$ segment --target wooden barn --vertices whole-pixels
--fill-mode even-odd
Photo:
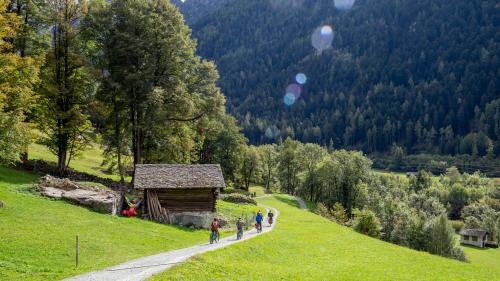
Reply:
[[[169,164],[141,164],[135,166],[134,183],[134,188],[140,190],[144,191],[143,211],[149,219],[155,220],[164,223],[207,228],[214,216],[216,209],[216,202],[220,189],[224,188],[225,184],[220,165],[191,165]]]

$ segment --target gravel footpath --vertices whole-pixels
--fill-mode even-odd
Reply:
[[[245,232],[241,240],[236,240],[236,235],[220,239],[219,243],[210,244],[206,243],[178,250],[174,250],[151,256],[140,258],[98,271],[88,273],[66,279],[64,280],[81,281],[135,281],[146,280],[154,275],[162,272],[196,255],[226,247],[255,237],[270,231],[275,227],[279,212],[271,207],[275,214],[275,223],[270,227],[266,220],[263,225],[263,230],[260,234],[254,229]],[[209,235],[207,230],[207,241]]]

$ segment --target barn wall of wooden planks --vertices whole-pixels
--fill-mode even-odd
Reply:
[[[215,212],[217,194],[215,189],[210,189],[206,188],[200,189],[188,188],[190,189],[155,189],[156,193],[161,206],[170,212]]]

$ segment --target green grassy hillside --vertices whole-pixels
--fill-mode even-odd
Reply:
[[[412,250],[365,236],[306,211],[297,209],[295,202],[285,195],[260,199],[260,203],[278,208],[281,213],[277,227],[273,232],[222,250],[201,255],[161,275],[156,276],[152,280],[434,280],[500,280],[500,250],[482,250],[489,255],[479,253],[480,250],[471,249],[471,263],[464,263]],[[490,260],[486,265],[483,259]]]
[[[119,176],[106,173],[103,167],[101,166],[104,159],[102,151],[98,145],[93,145],[88,149],[84,151],[81,155],[74,159],[70,163],[70,167],[78,171],[83,172],[105,178],[109,178],[115,180],[119,180]],[[57,162],[57,157],[49,151],[49,149],[45,146],[37,144],[31,144],[29,148],[29,159],[38,160],[42,160],[53,163]]]
[[[0,280],[55,280],[85,272],[96,270],[135,258],[177,248],[182,248],[207,241],[209,231],[200,231],[164,225],[133,218],[125,218],[95,213],[84,208],[61,201],[51,200],[40,196],[32,191],[37,176],[0,166],[0,198],[7,206],[0,208]],[[224,208],[219,211],[226,217],[232,217],[243,212],[252,212],[256,207],[244,206],[223,202]],[[76,235],[79,235],[80,245],[80,268],[75,269],[74,252]]]

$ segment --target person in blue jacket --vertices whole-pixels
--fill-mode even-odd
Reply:
[[[258,231],[261,231],[262,229],[262,222],[264,218],[262,212],[259,210],[256,216],[256,227]]]

